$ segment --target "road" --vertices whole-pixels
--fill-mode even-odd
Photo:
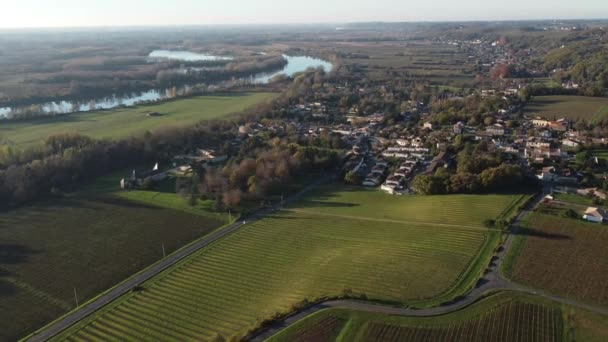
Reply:
[[[247,218],[247,221],[240,221],[224,227],[211,233],[182,249],[170,255],[138,274],[121,283],[93,301],[82,306],[77,310],[68,314],[60,319],[32,335],[28,340],[32,342],[46,341],[110,303],[161,272],[169,268],[188,256],[222,238],[235,232],[247,224],[254,222],[267,215],[274,212],[282,207],[280,203],[269,208],[261,210]],[[318,181],[308,186],[298,193],[286,199],[283,204],[299,200],[305,194],[326,181],[328,177],[322,177]]]
[[[261,331],[250,336],[250,340],[256,342],[264,341],[293,324],[319,311],[329,308],[343,308],[369,312],[412,317],[426,317],[446,314],[460,310],[474,303],[490,290],[510,290],[540,296],[554,301],[608,316],[608,308],[592,306],[581,302],[552,295],[546,292],[510,282],[502,277],[499,272],[500,267],[518,232],[523,219],[537,206],[541,203],[545,196],[551,192],[551,186],[545,186],[542,192],[535,197],[517,216],[511,226],[511,232],[499,248],[487,269],[484,275],[473,289],[461,298],[449,304],[432,308],[416,309],[389,306],[354,300],[333,300],[317,303],[293,314]]]

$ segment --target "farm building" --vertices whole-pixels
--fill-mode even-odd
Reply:
[[[598,223],[602,223],[608,218],[608,214],[603,210],[598,208],[593,207],[589,207],[585,212],[585,213],[582,218],[588,221]]]

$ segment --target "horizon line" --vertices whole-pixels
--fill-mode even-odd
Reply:
[[[143,24],[96,25],[84,26],[80,25],[70,26],[0,26],[0,31],[16,31],[39,30],[58,30],[67,29],[71,30],[86,29],[124,29],[147,28],[200,28],[204,27],[208,28],[215,27],[249,27],[253,26],[264,27],[292,26],[290,27],[321,25],[327,26],[336,25],[377,24],[419,24],[428,23],[432,24],[451,23],[508,23],[527,22],[570,21],[606,21],[608,25],[608,18],[601,18],[544,18],[516,19],[512,18],[504,19],[474,19],[452,20],[406,20],[402,21],[398,20],[381,20],[333,22],[329,21],[290,23],[238,23],[188,24],[161,24],[157,25]]]

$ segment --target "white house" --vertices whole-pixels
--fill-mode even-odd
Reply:
[[[575,148],[579,146],[581,144],[575,140],[571,139],[566,139],[562,141],[562,144],[565,146]]]
[[[589,207],[585,212],[584,216],[583,214],[583,219],[591,222],[598,223],[603,223],[608,217],[608,216],[604,210],[597,208],[593,207]]]

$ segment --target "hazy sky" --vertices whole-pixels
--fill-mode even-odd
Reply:
[[[140,26],[235,24],[347,22],[360,21],[433,21],[534,19],[593,18],[608,18],[607,0],[402,0],[232,0],[1,0],[0,27],[63,27],[86,26]]]

